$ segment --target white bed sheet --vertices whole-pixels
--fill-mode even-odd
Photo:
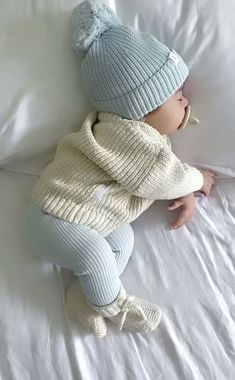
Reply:
[[[72,9],[80,0],[0,0],[0,166],[8,170],[0,170],[0,197],[1,201],[0,222],[0,378],[4,380],[134,380],[233,380],[235,376],[235,202],[235,139],[234,116],[235,80],[234,20],[235,4],[234,0],[214,0],[213,5],[207,0],[105,0],[117,13],[124,23],[153,34],[181,54],[189,65],[191,74],[185,89],[194,113],[202,121],[198,128],[187,129],[172,139],[175,152],[181,159],[198,166],[211,168],[219,173],[219,178],[210,198],[197,200],[197,213],[192,222],[178,231],[169,231],[170,214],[166,209],[167,202],[157,202],[133,223],[135,234],[135,249],[121,280],[129,292],[158,303],[163,309],[163,318],[159,327],[153,334],[145,335],[120,332],[110,324],[108,334],[103,340],[89,335],[65,316],[64,294],[73,276],[71,272],[41,261],[34,256],[24,235],[22,222],[25,209],[30,201],[32,188],[37,180],[36,176],[53,156],[58,138],[72,130],[76,130],[91,108],[80,86],[79,61],[72,51],[68,38],[69,17]]]
[[[81,379],[86,380],[132,379],[145,380],[231,380],[235,378],[235,248],[234,243],[235,203],[234,198],[235,180],[220,180],[209,198],[197,199],[197,214],[191,223],[177,231],[171,231],[169,227],[170,215],[166,208],[167,202],[157,202],[133,223],[135,234],[135,248],[122,280],[128,292],[146,298],[161,305],[163,312],[162,322],[157,330],[150,334],[133,334],[129,332],[120,332],[109,322],[107,336],[101,339],[88,335],[85,330],[67,318],[64,309],[64,294],[73,276],[72,272],[42,261],[31,252],[24,235],[22,221],[25,208],[29,203],[31,191],[37,177],[0,170],[0,181],[1,217],[0,222],[1,250],[0,281],[0,325],[1,337],[0,378],[4,380],[55,380]]]

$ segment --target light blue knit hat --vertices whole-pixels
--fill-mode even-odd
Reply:
[[[175,52],[160,42],[153,36],[144,32],[140,32],[129,26],[124,26],[112,10],[104,4],[100,5],[95,0],[86,0],[74,8],[71,20],[72,42],[74,49],[83,56],[81,71],[83,85],[92,104],[96,110],[116,113],[127,119],[139,119],[165,102],[184,82],[188,75],[188,68],[180,56]]]

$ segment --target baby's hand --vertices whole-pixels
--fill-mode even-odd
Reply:
[[[191,220],[193,215],[195,211],[195,200],[194,193],[191,193],[187,195],[174,200],[168,207],[168,210],[174,210],[180,207],[180,211],[178,217],[175,222],[172,223],[171,226],[174,230],[180,227]]]
[[[202,170],[201,172],[204,178],[204,182],[203,186],[200,190],[200,192],[204,194],[206,196],[208,196],[211,190],[211,189],[215,182],[216,174],[212,172],[208,171],[206,171]]]

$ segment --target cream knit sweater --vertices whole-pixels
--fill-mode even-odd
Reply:
[[[169,138],[158,133],[155,129],[143,122],[124,119],[116,114],[92,111],[87,117],[81,128],[78,132],[67,134],[59,143],[54,159],[43,171],[33,191],[33,201],[46,212],[54,215],[67,221],[87,225],[105,235],[121,225],[133,221],[157,199],[174,199],[200,189],[203,185],[203,176],[198,170],[180,161],[172,152]]]

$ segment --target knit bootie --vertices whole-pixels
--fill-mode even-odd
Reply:
[[[93,309],[89,306],[84,295],[83,294],[80,287],[79,280],[75,278],[72,283],[69,287],[66,294],[66,307],[67,315],[73,320],[80,323],[85,329],[98,337],[104,337],[107,332],[107,328],[105,320],[103,316],[99,314]]]
[[[101,306],[97,306],[91,305],[93,309],[103,316],[109,319],[113,323],[119,326],[120,330],[125,329],[135,332],[150,332],[157,328],[161,318],[161,310],[158,306],[154,304],[134,296],[127,295],[125,290],[122,286],[119,295],[117,298],[112,304],[100,307]]]

